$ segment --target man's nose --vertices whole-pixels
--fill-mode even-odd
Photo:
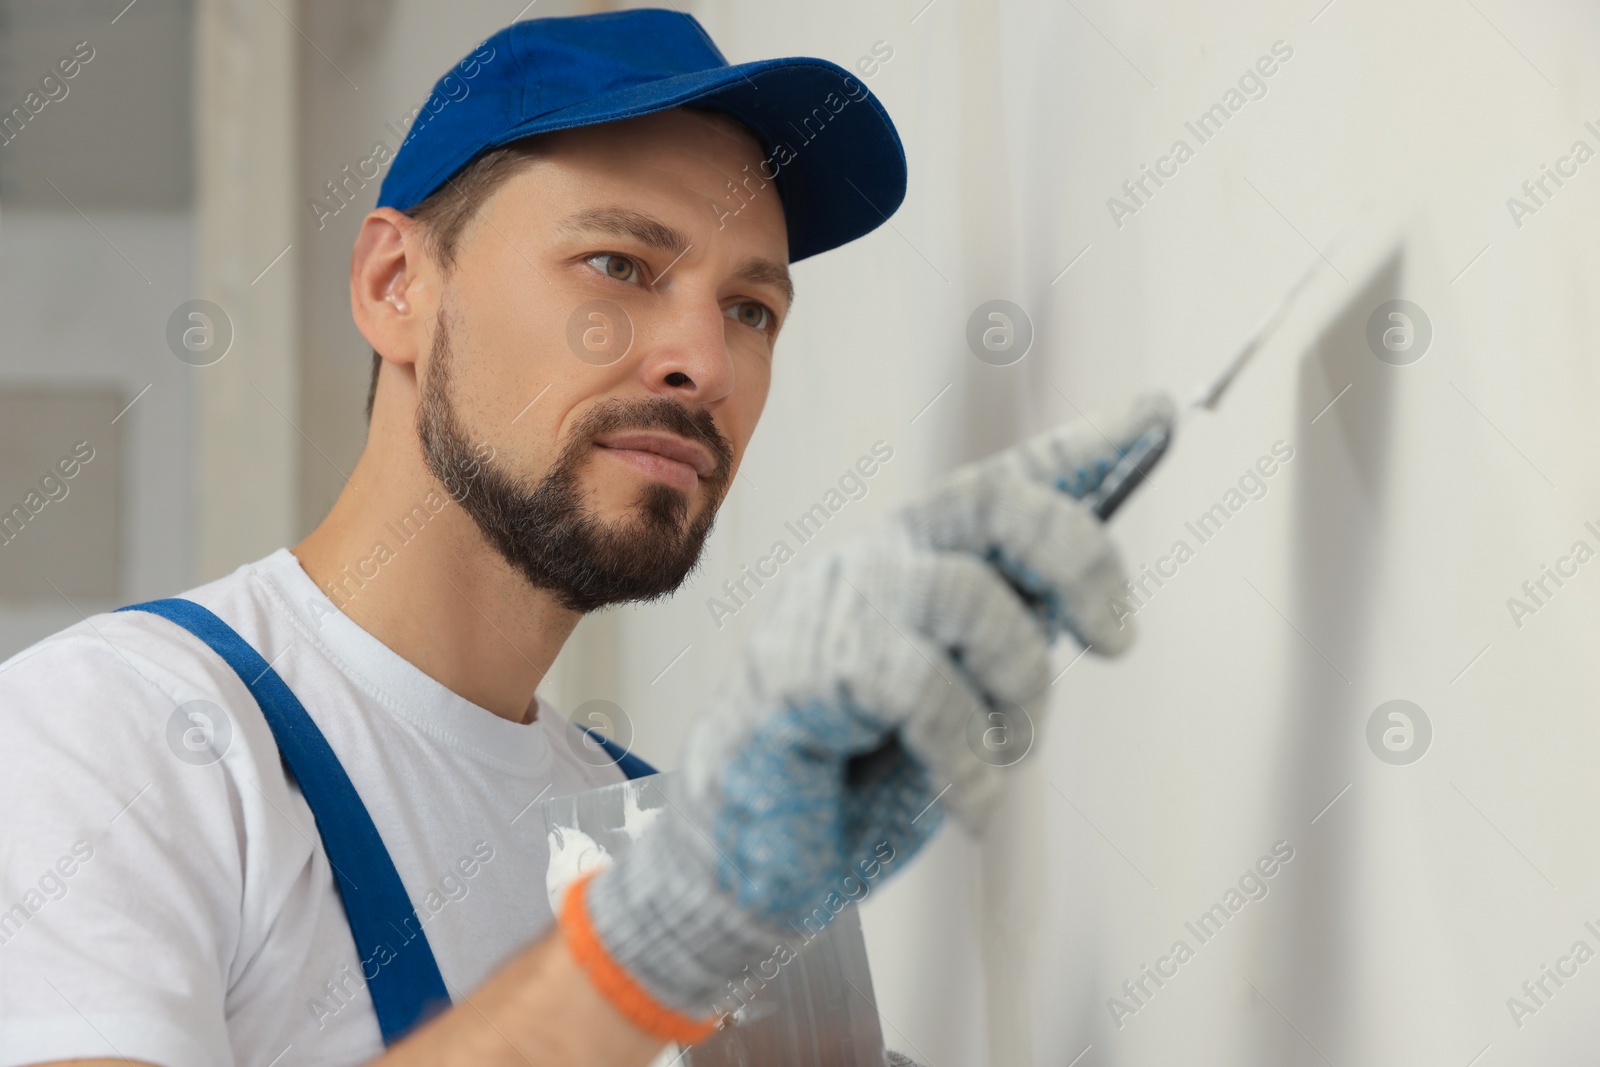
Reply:
[[[708,406],[730,396],[735,384],[735,366],[726,341],[726,318],[721,308],[712,303],[698,303],[693,307],[678,308],[657,321],[646,353],[640,364],[640,373],[646,386],[653,392]]]

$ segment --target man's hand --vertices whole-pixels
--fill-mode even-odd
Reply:
[[[1152,395],[1115,423],[1068,425],[959,471],[878,531],[812,561],[785,583],[737,665],[689,736],[668,811],[616,866],[574,886],[562,911],[562,927],[595,981],[641,1028],[683,1041],[703,1034],[727,980],[771,957],[793,921],[822,905],[848,875],[875,873],[887,850],[899,862],[916,852],[939,826],[941,800],[966,827],[980,830],[1000,785],[1000,769],[978,758],[967,738],[996,707],[1026,703],[1048,686],[1048,641],[1064,631],[1097,654],[1119,654],[1132,638],[1110,609],[1125,577],[1115,549],[1081,497],[1094,490],[1125,448],[1148,428],[1173,422],[1171,401]]]

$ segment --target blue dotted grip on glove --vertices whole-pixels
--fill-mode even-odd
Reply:
[[[772,925],[784,924],[820,905],[812,870],[851,871],[872,856],[886,826],[897,838],[887,842],[898,852],[913,854],[942,824],[942,811],[926,808],[936,789],[923,766],[895,742],[881,746],[882,728],[844,699],[838,704],[818,701],[790,707],[768,718],[728,762],[723,785],[723,803],[713,833],[723,847],[717,873],[719,885],[740,906]],[[796,879],[755,885],[742,872],[749,870],[806,873]],[[852,766],[846,761],[844,775],[829,770],[841,766],[841,754],[854,754],[866,780],[851,780]],[[785,783],[781,792],[775,792],[774,783]]]

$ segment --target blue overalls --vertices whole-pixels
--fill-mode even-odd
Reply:
[[[282,756],[312,811],[348,919],[386,1047],[394,1044],[420,1023],[450,1006],[451,1000],[429,944],[399,876],[371,818],[338,759],[297,698],[266,661],[230,626],[203,606],[177,597],[123,607],[119,611],[144,611],[161,616],[191,632],[221,656],[257,700]],[[584,728],[630,779],[657,773],[649,764],[593,730]],[[379,960],[375,975],[367,976],[364,961]]]

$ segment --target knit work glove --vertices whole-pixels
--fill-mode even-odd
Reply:
[[[688,1044],[709,1035],[730,999],[729,980],[779,959],[803,917],[832,915],[826,901],[914,855],[940,825],[943,806],[970,830],[979,831],[1000,787],[1002,769],[982,760],[968,741],[974,719],[1039,696],[1049,683],[1048,641],[1064,631],[1099,655],[1125,650],[1133,630],[1111,610],[1125,577],[1116,551],[1082,498],[1094,490],[1125,448],[1149,428],[1172,425],[1173,407],[1165,396],[1147,396],[1115,422],[1068,424],[962,469],[875,531],[811,561],[780,586],[769,613],[755,628],[741,658],[687,738],[680,771],[667,782],[668,809],[613,867],[577,880],[564,899],[560,921],[570,947],[602,991],[641,1029]]]

